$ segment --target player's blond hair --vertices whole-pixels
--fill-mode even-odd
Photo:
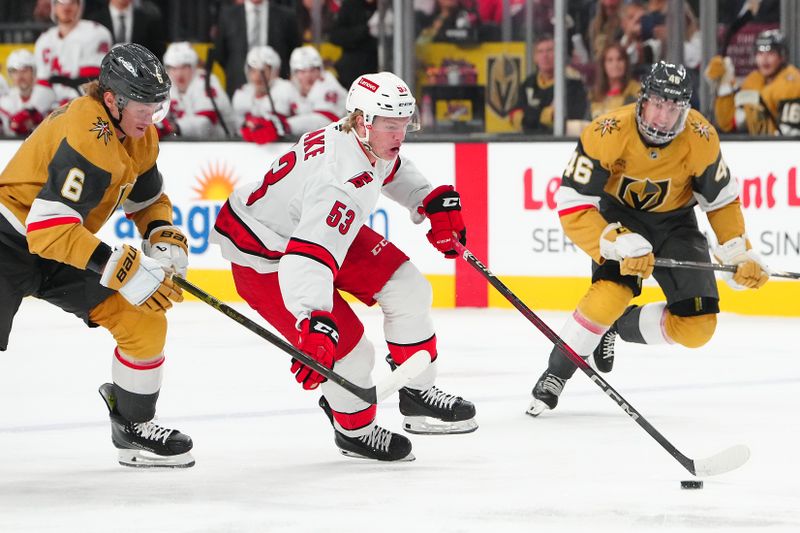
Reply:
[[[352,112],[348,114],[342,124],[341,129],[343,132],[348,133],[351,131],[355,130],[357,122],[357,117],[363,116],[363,112],[359,109],[357,109]]]
[[[81,93],[89,96],[98,101],[103,102],[103,92],[100,88],[98,80],[94,80],[80,86]]]

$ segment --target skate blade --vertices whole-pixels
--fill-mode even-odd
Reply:
[[[414,434],[425,434],[429,435],[438,434],[461,434],[474,432],[479,428],[474,418],[468,420],[449,422],[422,416],[405,416],[403,423],[403,428],[406,432]]]
[[[538,416],[545,411],[550,410],[549,406],[545,403],[535,398],[533,398],[531,403],[525,413],[533,417],[537,417]]]
[[[416,460],[412,452],[403,458],[392,461],[386,460],[381,460],[371,457],[365,456],[348,450],[340,449],[341,454],[348,457],[359,459],[382,462],[382,463],[389,462],[408,462]]]
[[[119,464],[127,467],[140,468],[188,468],[194,466],[195,462],[190,452],[171,456],[160,456],[141,450],[121,449],[117,451]]]

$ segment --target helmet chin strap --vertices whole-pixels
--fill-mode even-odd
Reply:
[[[123,137],[127,135],[124,130],[121,126],[121,122],[122,114],[123,110],[118,108],[120,118],[118,119],[114,117],[111,111],[104,101],[101,101],[102,104],[110,120],[114,126],[116,131],[122,132]]]

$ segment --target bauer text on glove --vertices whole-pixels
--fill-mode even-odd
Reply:
[[[167,278],[161,264],[156,260],[146,256],[138,250],[128,245],[123,245],[114,249],[101,275],[100,283],[104,286],[117,291],[128,301],[135,306],[142,306],[152,311],[162,312],[172,306],[172,301],[181,302],[183,297],[179,288],[173,286],[172,280]]]
[[[142,241],[142,248],[145,254],[149,257],[157,260],[166,271],[174,273],[185,278],[188,265],[188,242],[186,237],[177,227],[170,225],[156,227],[150,232],[148,238]]]

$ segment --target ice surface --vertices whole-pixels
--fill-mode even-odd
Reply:
[[[318,393],[301,390],[291,377],[286,355],[203,303],[187,302],[170,311],[167,367],[159,406],[160,420],[193,436],[197,466],[187,470],[136,470],[118,466],[104,406],[96,390],[109,377],[113,339],[103,330],[87,330],[77,319],[41,302],[27,298],[17,316],[8,352],[0,353],[0,532],[221,531],[361,531],[390,532],[435,531],[800,531],[800,471],[797,409],[800,404],[800,350],[796,343],[799,320],[721,315],[716,337],[702,349],[690,350],[675,346],[647,347],[618,342],[616,368],[606,379],[685,455],[701,459],[738,443],[749,445],[753,456],[740,470],[705,480],[704,490],[682,491],[679,482],[692,477],[580,372],[568,383],[558,409],[534,419],[524,414],[532,385],[545,366],[550,347],[546,339],[515,310],[435,310],[441,358],[439,386],[476,402],[480,429],[474,434],[451,436],[411,436],[416,462],[385,465],[342,457],[334,447],[332,429],[316,404]],[[377,309],[357,308],[378,351],[376,375],[389,371],[382,362],[381,318]],[[380,406],[377,418],[385,427],[400,430],[396,396]],[[540,316],[558,331],[566,314],[544,312]],[[245,306],[234,307],[256,319]]]

